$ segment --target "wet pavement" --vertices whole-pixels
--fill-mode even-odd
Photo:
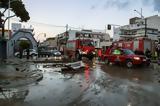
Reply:
[[[93,63],[87,62],[85,65],[85,69],[79,70],[79,72],[70,73],[64,72],[66,73],[61,73],[59,67],[51,67],[43,68],[43,64],[31,65],[32,68],[35,69],[37,68],[42,70],[43,75],[43,79],[41,81],[24,86],[14,88],[6,89],[1,89],[0,98],[0,106],[160,106],[160,94],[159,89],[160,91],[160,86],[158,83],[154,83],[154,78],[152,77],[153,73],[153,67],[141,67],[130,69],[124,67],[112,65],[108,66],[102,63]]]

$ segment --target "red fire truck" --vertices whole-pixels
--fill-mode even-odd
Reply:
[[[64,41],[63,45],[64,43],[63,47],[64,45],[64,53],[70,57],[71,58],[75,58],[79,60],[83,59],[82,58],[82,57],[86,57],[90,59],[90,60],[93,59],[94,55],[95,55],[95,51],[94,42],[92,38],[91,37],[91,32],[87,30],[86,32],[86,30],[84,31],[70,30],[66,32],[58,36],[60,37],[58,38],[62,38],[66,39],[62,41]]]
[[[145,38],[137,38],[139,39],[125,40],[121,40],[113,43],[113,46],[121,47],[124,48],[134,50],[132,51],[138,50],[144,52],[145,52],[147,48],[151,51],[153,52],[155,48],[154,49],[155,45],[155,41]]]

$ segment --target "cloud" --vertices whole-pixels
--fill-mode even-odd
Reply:
[[[160,13],[160,0],[155,0],[153,1],[154,9],[155,11],[159,11]]]
[[[123,9],[129,6],[130,4],[130,0],[123,0],[125,1],[119,0],[107,0],[104,6],[106,8],[108,8],[115,7],[119,9]]]
[[[142,0],[143,5],[152,6],[153,6],[153,7],[155,11],[159,11],[160,13],[160,0]]]
[[[139,1],[143,4],[141,5],[148,6],[152,6],[155,11],[160,11],[160,0],[102,0],[104,1],[103,5],[105,9],[112,8],[113,7],[119,9],[125,9],[130,6],[132,5],[136,5],[136,3],[140,3],[137,1]],[[92,9],[94,9],[98,7],[98,4],[94,4],[96,5],[92,5],[91,8]]]
[[[96,5],[92,5],[91,8],[91,9],[95,9],[97,6]]]
[[[103,5],[104,9],[112,8],[112,7],[120,9],[125,9],[126,7],[130,7],[128,6],[132,3],[129,3],[133,0],[97,0],[98,2],[91,6],[91,9],[95,9],[96,8],[101,4],[102,7]],[[103,2],[104,3],[99,3],[99,2]]]

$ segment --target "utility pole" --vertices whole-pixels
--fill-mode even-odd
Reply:
[[[5,60],[3,59],[7,59],[7,40],[5,38],[5,22],[10,18],[14,17],[15,15],[7,17],[4,21],[2,18],[4,16],[3,13],[0,12],[0,27],[2,30],[2,37],[0,39],[0,59]]]
[[[4,37],[4,27],[5,21],[1,18],[4,16],[3,13],[0,12],[0,27],[2,31],[2,35],[0,41],[0,59],[4,60],[5,59],[7,58],[7,54],[6,56],[7,52],[7,48],[6,50],[7,42]]]
[[[142,11],[143,11],[141,7],[141,18],[144,18],[142,14],[143,14]]]
[[[145,37],[147,37],[147,18],[145,18]]]
[[[69,27],[67,23],[66,25],[66,33],[68,31],[68,27]]]
[[[105,33],[107,33],[107,28],[105,24]]]
[[[8,5],[8,17],[10,17],[10,13],[11,1],[9,0]],[[8,19],[8,37],[10,33],[9,29],[10,31],[10,19]]]

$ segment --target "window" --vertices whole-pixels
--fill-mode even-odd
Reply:
[[[93,41],[89,41],[85,40],[83,41],[82,42],[81,40],[80,45],[87,46],[94,46],[94,42]]]
[[[75,42],[67,42],[67,48],[69,48],[74,49],[75,47]]]
[[[78,33],[76,33],[76,37],[80,37],[80,34]]]
[[[97,41],[96,42],[95,40],[94,45],[97,46]]]
[[[125,53],[123,54],[130,55],[135,53],[131,50],[127,50],[127,49],[123,51]]]

